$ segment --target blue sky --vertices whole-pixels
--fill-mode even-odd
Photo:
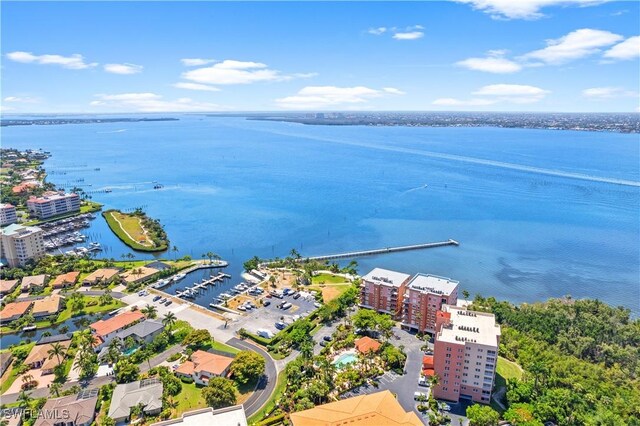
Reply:
[[[422,110],[533,111],[639,111],[640,3],[579,0],[463,0],[455,2],[358,3],[130,2],[2,2],[2,111],[6,113],[39,112],[126,112],[304,110]]]

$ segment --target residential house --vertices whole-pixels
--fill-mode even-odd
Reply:
[[[109,343],[116,333],[134,325],[145,319],[145,316],[139,311],[127,311],[105,320],[100,320],[90,325],[90,328],[95,337],[100,341],[98,346]]]
[[[183,413],[180,418],[172,419],[154,423],[150,426],[168,426],[172,425],[195,426],[209,425],[214,426],[247,426],[248,424],[245,412],[242,405],[236,405],[215,410],[210,407]]]
[[[87,276],[82,280],[82,286],[93,286],[98,284],[107,282],[118,275],[120,271],[115,268],[102,268],[93,272]]]
[[[67,273],[59,275],[55,278],[51,284],[53,289],[58,289],[70,287],[73,287],[76,283],[80,274],[81,273],[76,271],[72,271]]]
[[[33,307],[32,313],[33,317],[37,320],[58,314],[60,310],[62,298],[58,295],[51,295],[41,299],[35,301]]]
[[[161,381],[157,379],[147,379],[145,380],[117,385],[113,391],[111,402],[108,413],[108,417],[112,418],[117,423],[125,422],[130,420],[131,409],[142,404],[144,414],[149,415],[154,415],[159,414],[162,410],[162,401],[163,385]]]
[[[41,291],[43,290],[47,282],[48,276],[44,274],[39,274],[41,275],[29,276],[23,277],[21,283],[21,290],[23,293]]]
[[[54,370],[63,360],[63,356],[60,357],[60,363],[57,356],[50,356],[49,351],[55,343],[49,343],[45,344],[39,344],[33,347],[31,351],[23,363],[33,369],[41,369],[41,375],[53,374]],[[57,343],[65,349],[65,352],[71,344],[71,339],[58,342]]]
[[[361,353],[364,354],[368,352],[378,352],[382,344],[376,340],[366,336],[363,337],[358,339],[354,342],[356,350]]]
[[[155,261],[145,265],[146,267],[155,269],[161,271],[166,269],[170,269],[172,267],[168,264],[160,261]]]
[[[117,337],[123,341],[129,337],[132,337],[138,345],[151,343],[155,337],[161,333],[165,328],[164,324],[160,321],[149,319],[138,323],[117,332],[108,340],[112,340]],[[101,359],[106,355],[108,348],[106,342],[99,345],[102,349],[98,357]]]
[[[228,374],[229,368],[234,358],[215,354],[201,350],[198,350],[191,355],[190,360],[186,361],[175,370],[176,375],[185,377],[189,377],[193,379],[196,384],[207,385],[211,377],[224,376]]]
[[[5,372],[11,363],[13,356],[12,358],[12,353],[9,351],[4,352],[0,353],[0,376],[4,375]]]
[[[96,406],[98,399],[98,389],[94,389],[90,391],[83,391],[77,395],[72,395],[60,398],[48,399],[42,408],[40,412],[49,414],[46,416],[38,416],[33,426],[88,426],[93,423],[96,413]]]
[[[0,280],[0,295],[7,295],[13,293],[13,291],[17,288],[19,281],[20,280],[14,279],[10,280]]]
[[[17,302],[13,302],[6,305],[2,311],[0,311],[0,324],[6,324],[18,319],[22,317],[31,307],[33,303],[32,301],[21,301]]]
[[[389,390],[354,397],[314,407],[314,408],[289,414],[292,426],[336,426],[340,425],[359,426],[422,426],[423,423],[414,411],[406,412]]]
[[[160,270],[144,266],[143,267],[135,268],[130,270],[126,272],[121,275],[121,279],[127,284],[137,283],[142,282],[147,280],[160,271]]]

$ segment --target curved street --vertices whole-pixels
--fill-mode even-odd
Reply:
[[[274,361],[268,353],[261,347],[248,341],[243,340],[233,337],[225,343],[241,350],[248,350],[261,354],[265,360],[265,375],[259,382],[253,394],[243,404],[247,418],[251,416],[261,409],[271,396],[275,389],[277,381],[277,369]]]

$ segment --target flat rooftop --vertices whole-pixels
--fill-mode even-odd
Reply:
[[[496,324],[494,314],[473,311],[469,311],[464,308],[456,307],[448,305],[444,305],[442,311],[450,313],[450,326],[443,326],[437,336],[437,340],[460,344],[467,342],[496,347],[498,346],[498,338],[501,334],[500,326]]]
[[[16,224],[12,224],[2,229],[2,235],[9,236],[25,236],[34,233],[41,232],[42,230],[41,228],[33,226],[29,226],[29,227]]]
[[[449,296],[454,292],[459,284],[459,281],[452,280],[448,278],[427,274],[418,273],[409,283],[408,288],[425,292]]]
[[[377,284],[388,285],[398,287],[406,280],[411,277],[409,274],[388,270],[380,268],[376,268],[361,278],[365,281],[372,282]]]

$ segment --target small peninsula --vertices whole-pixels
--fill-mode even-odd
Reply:
[[[158,220],[150,218],[139,208],[130,213],[124,213],[118,210],[111,209],[104,212],[102,214],[110,228],[125,244],[135,250],[149,252],[158,252],[167,250],[169,243],[166,233]]]

